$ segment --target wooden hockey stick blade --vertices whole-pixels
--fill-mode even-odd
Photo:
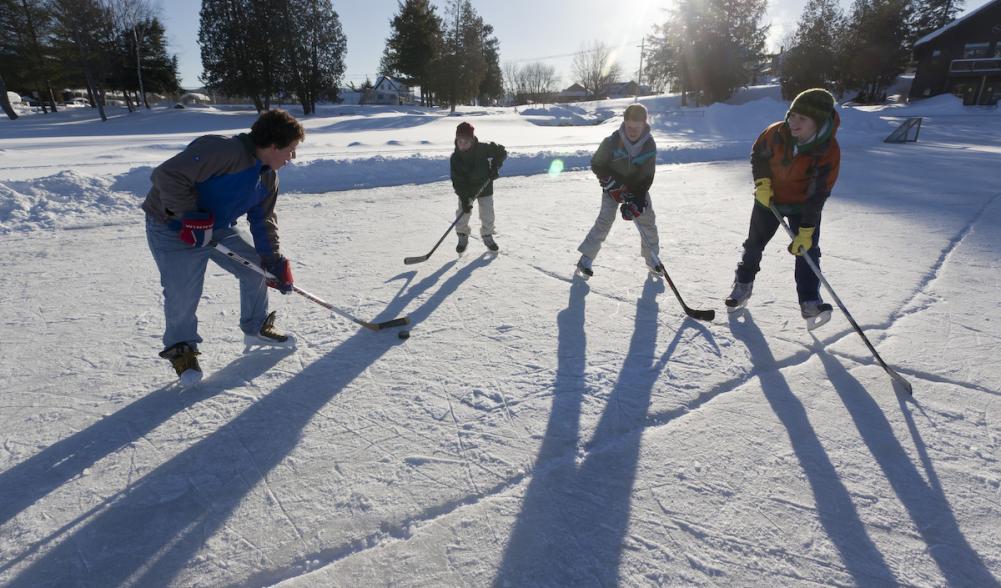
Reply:
[[[686,315],[695,319],[709,322],[715,319],[715,311],[711,309],[707,310],[693,309],[687,306],[673,282],[670,278],[662,262],[659,267],[665,279],[681,305]]]
[[[408,257],[404,259],[404,264],[408,265],[425,262],[430,256],[427,255],[422,256]]]
[[[714,320],[715,316],[715,311],[710,309],[711,310],[706,310],[692,309],[687,307],[683,307],[687,315],[698,320],[706,321],[708,322]]]
[[[393,327],[400,326],[408,325],[410,322],[408,317],[400,317],[391,320],[379,323],[375,323],[376,330],[380,330]]]

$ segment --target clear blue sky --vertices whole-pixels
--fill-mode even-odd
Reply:
[[[502,64],[512,61],[543,59],[556,68],[566,86],[573,54],[584,43],[599,39],[619,48],[618,60],[624,71],[634,76],[639,60],[639,42],[655,23],[663,22],[665,10],[672,5],[672,0],[473,0],[473,5],[486,22],[493,25],[500,44]],[[339,15],[348,43],[345,82],[361,83],[367,75],[374,80],[381,55],[390,30],[389,22],[397,10],[398,0],[334,1],[333,6]],[[197,38],[201,0],[160,0],[160,8],[171,44],[170,51],[178,56],[183,87],[190,88],[200,86],[201,61]],[[771,23],[768,48],[775,51],[794,29],[806,0],[771,0],[765,20]],[[969,0],[964,9],[970,10],[984,4],[989,0]],[[440,13],[444,14],[445,0],[434,0]],[[848,10],[851,0],[842,0],[843,7]]]

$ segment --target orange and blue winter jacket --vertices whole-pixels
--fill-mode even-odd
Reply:
[[[822,139],[808,149],[798,149],[786,122],[777,122],[769,126],[758,138],[754,144],[750,158],[754,180],[770,177],[774,196],[773,201],[782,212],[789,214],[801,214],[801,225],[814,226],[819,222],[823,207],[833,188],[838,176],[840,164],[840,148],[835,136],[841,120],[835,111],[828,130],[822,127],[818,132]]]

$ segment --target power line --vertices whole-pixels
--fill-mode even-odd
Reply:
[[[572,57],[582,53],[591,53],[605,49],[613,49],[619,45],[616,46],[581,50],[566,54],[554,55],[539,57],[534,57],[511,60],[505,60],[505,63],[517,63],[527,61],[538,61],[568,57]],[[637,41],[634,40],[630,41],[625,41],[621,43],[621,47],[626,45],[634,43]],[[645,37],[640,40],[641,44],[645,39]]]

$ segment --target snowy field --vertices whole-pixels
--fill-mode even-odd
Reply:
[[[620,123],[625,101],[514,109],[461,109],[461,118],[419,108],[333,107],[310,119],[297,164],[284,170],[278,208],[283,246],[301,286],[366,320],[411,316],[412,338],[363,330],[301,297],[272,297],[282,325],[299,337],[296,351],[243,353],[235,279],[211,265],[200,310],[204,382],[180,391],[168,363],[160,359],[161,295],[139,208],[151,169],[201,133],[239,133],[255,119],[253,111],[204,109],[115,115],[103,125],[88,109],[0,122],[0,268],[7,279],[0,295],[0,586],[613,586],[718,585],[1000,586],[1001,573],[1001,182],[1001,112],[962,108],[949,96],[905,107],[842,110],[843,170],[824,215],[822,268],[882,356],[915,386],[913,398],[897,391],[841,314],[810,335],[799,316],[786,238],[770,243],[747,312],[727,316],[724,306],[753,202],[747,154],[759,131],[784,115],[785,105],[757,87],[736,104],[681,110],[676,95],[646,99],[660,153],[653,195],[666,267],[690,306],[718,311],[712,324],[687,319],[666,284],[647,276],[634,227],[618,220],[587,284],[571,279],[577,246],[597,214],[600,192],[586,164],[594,147]],[[474,124],[481,139],[505,143],[512,155],[495,190],[500,255],[487,255],[475,235],[467,254],[457,258],[452,237],[425,264],[404,266],[403,257],[425,254],[451,221],[455,203],[446,174],[454,127],[460,120]],[[885,144],[881,141],[905,116],[925,116],[919,143]]]

